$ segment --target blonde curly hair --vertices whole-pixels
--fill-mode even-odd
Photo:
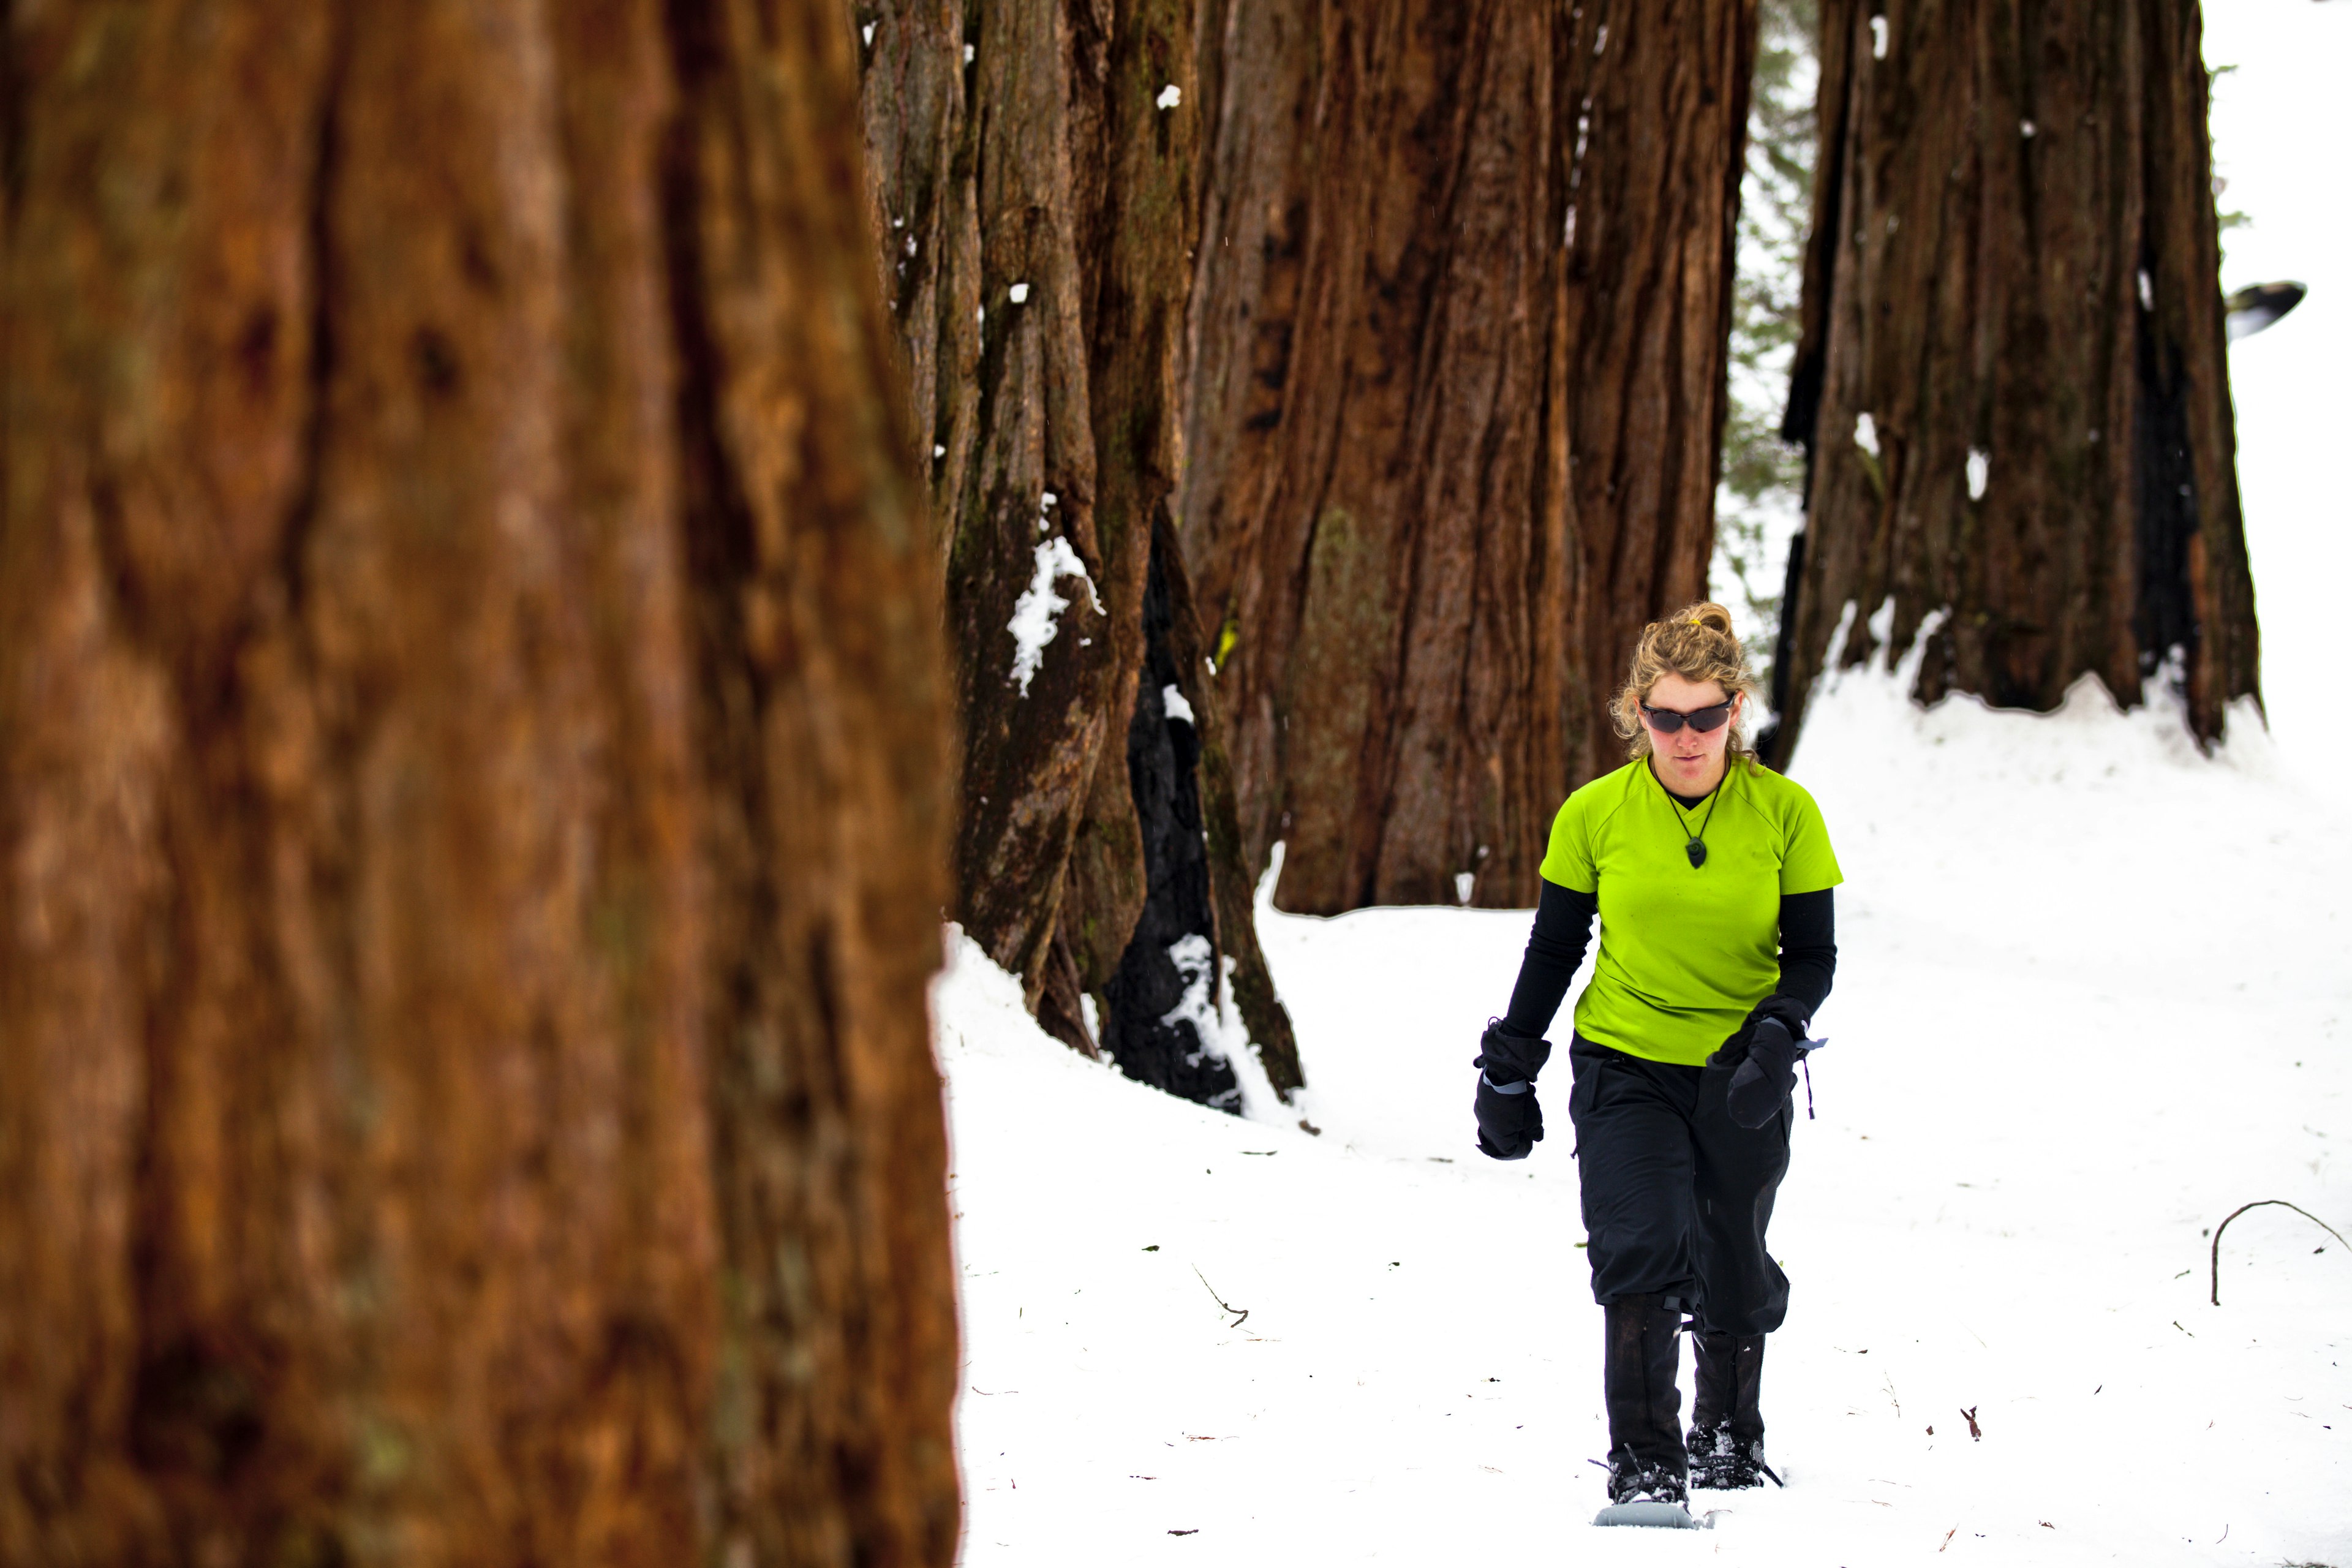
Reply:
[[[1730,613],[1723,605],[1708,602],[1687,606],[1645,626],[1638,641],[1626,683],[1609,706],[1614,728],[1627,742],[1630,758],[1645,758],[1652,750],[1649,731],[1642,721],[1641,708],[1662,676],[1672,672],[1697,685],[1714,681],[1727,695],[1754,698],[1757,686],[1743,647],[1734,633]],[[1746,713],[1744,707],[1740,724],[1734,726],[1727,747],[1731,757],[1754,759],[1744,732]]]

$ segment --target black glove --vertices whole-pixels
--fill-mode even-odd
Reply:
[[[1757,1017],[1745,1031],[1745,1051],[1727,1089],[1727,1109],[1732,1122],[1744,1129],[1760,1129],[1777,1113],[1796,1087],[1795,1066],[1805,1047],[1779,1016],[1768,1013]]]
[[[1727,1038],[1709,1060],[1708,1065],[1735,1068],[1747,1059],[1755,1025],[1768,1017],[1778,1019],[1792,1040],[1803,1041],[1811,1017],[1799,999],[1776,993],[1752,1009],[1739,1029]]]
[[[1551,1053],[1549,1041],[1509,1034],[1498,1020],[1491,1020],[1481,1039],[1481,1054],[1473,1061],[1481,1070],[1475,1102],[1479,1150],[1493,1159],[1510,1160],[1525,1159],[1544,1135],[1541,1113],[1536,1098],[1534,1079]]]

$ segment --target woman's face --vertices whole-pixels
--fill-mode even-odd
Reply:
[[[1661,731],[1645,712],[1643,718],[1651,742],[1653,761],[1658,778],[1674,793],[1687,795],[1702,794],[1713,787],[1722,775],[1730,738],[1740,717],[1744,696],[1732,697],[1729,721],[1704,733],[1686,722],[1671,734]],[[1649,709],[1686,714],[1725,703],[1727,693],[1718,682],[1694,682],[1670,671],[1656,679],[1643,706]]]

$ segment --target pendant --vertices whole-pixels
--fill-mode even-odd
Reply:
[[[1706,858],[1706,848],[1704,843],[1694,837],[1685,845],[1685,851],[1691,865],[1695,869],[1702,867]]]

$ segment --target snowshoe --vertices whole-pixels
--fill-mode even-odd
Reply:
[[[1597,1513],[1592,1522],[1597,1526],[1631,1526],[1691,1529],[1705,1527],[1688,1512],[1685,1478],[1669,1465],[1643,1462],[1628,1448],[1621,1447],[1612,1454],[1609,1468],[1609,1504]]]
[[[1679,1416],[1680,1396],[1675,1381],[1683,1304],[1672,1297],[1641,1294],[1605,1304],[1603,1384],[1611,1437],[1609,1505],[1595,1517],[1595,1524],[1696,1528],[1686,1508],[1685,1456]]]
[[[1785,1484],[1764,1460],[1762,1437],[1735,1437],[1727,1423],[1694,1426],[1687,1437],[1690,1487],[1706,1489],[1744,1489],[1760,1487],[1768,1478],[1776,1487]]]

